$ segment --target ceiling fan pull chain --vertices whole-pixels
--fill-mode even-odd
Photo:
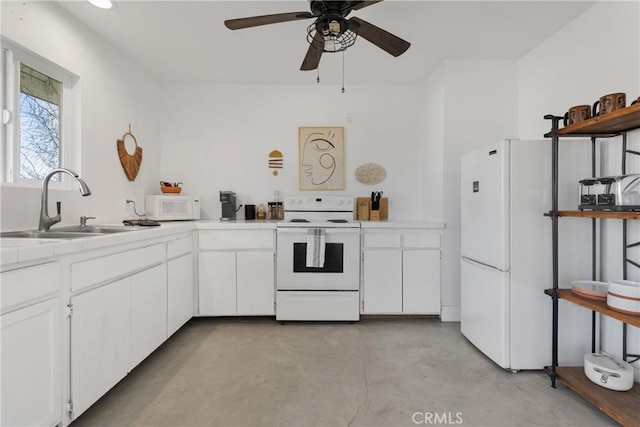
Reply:
[[[345,67],[345,52],[343,49],[342,54],[343,54],[342,63],[343,61],[342,68],[342,93],[345,93],[344,83]]]
[[[320,68],[318,64],[317,71],[317,82],[319,85],[320,81],[320,75],[319,70]]]

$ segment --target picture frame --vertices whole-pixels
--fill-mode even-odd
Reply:
[[[304,191],[336,191],[345,189],[344,127],[299,127],[299,190]]]

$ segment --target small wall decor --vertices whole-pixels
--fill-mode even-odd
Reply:
[[[277,150],[272,150],[269,154],[268,164],[270,169],[282,169],[283,165],[283,156],[281,152]],[[278,171],[274,170],[272,175],[277,176],[278,175]]]
[[[368,163],[360,166],[356,169],[355,175],[358,182],[369,185],[373,185],[378,184],[384,181],[386,177],[386,171],[384,167],[378,164],[374,163]]]
[[[121,139],[117,140],[117,149],[119,158],[125,173],[129,181],[134,181],[139,171],[142,160],[142,148],[138,146],[137,140],[131,132],[131,125],[129,125],[129,131],[125,133]],[[128,135],[134,140],[135,148],[133,155],[128,153],[125,146],[125,140]]]
[[[344,127],[299,127],[299,190],[345,190],[344,156]]]

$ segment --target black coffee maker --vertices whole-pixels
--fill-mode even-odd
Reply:
[[[236,206],[236,193],[232,191],[220,191],[220,200],[222,209],[222,213],[221,220],[235,220],[237,211]]]

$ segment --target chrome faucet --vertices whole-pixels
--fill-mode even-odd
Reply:
[[[61,173],[66,173],[72,176],[79,186],[79,190],[82,196],[87,196],[91,195],[91,191],[86,184],[75,171],[64,168],[58,168],[50,171],[43,180],[41,194],[41,208],[39,224],[39,230],[48,232],[51,226],[61,221],[61,202],[56,202],[57,210],[57,215],[54,217],[49,217],[48,212],[48,188],[50,179],[56,174]]]

